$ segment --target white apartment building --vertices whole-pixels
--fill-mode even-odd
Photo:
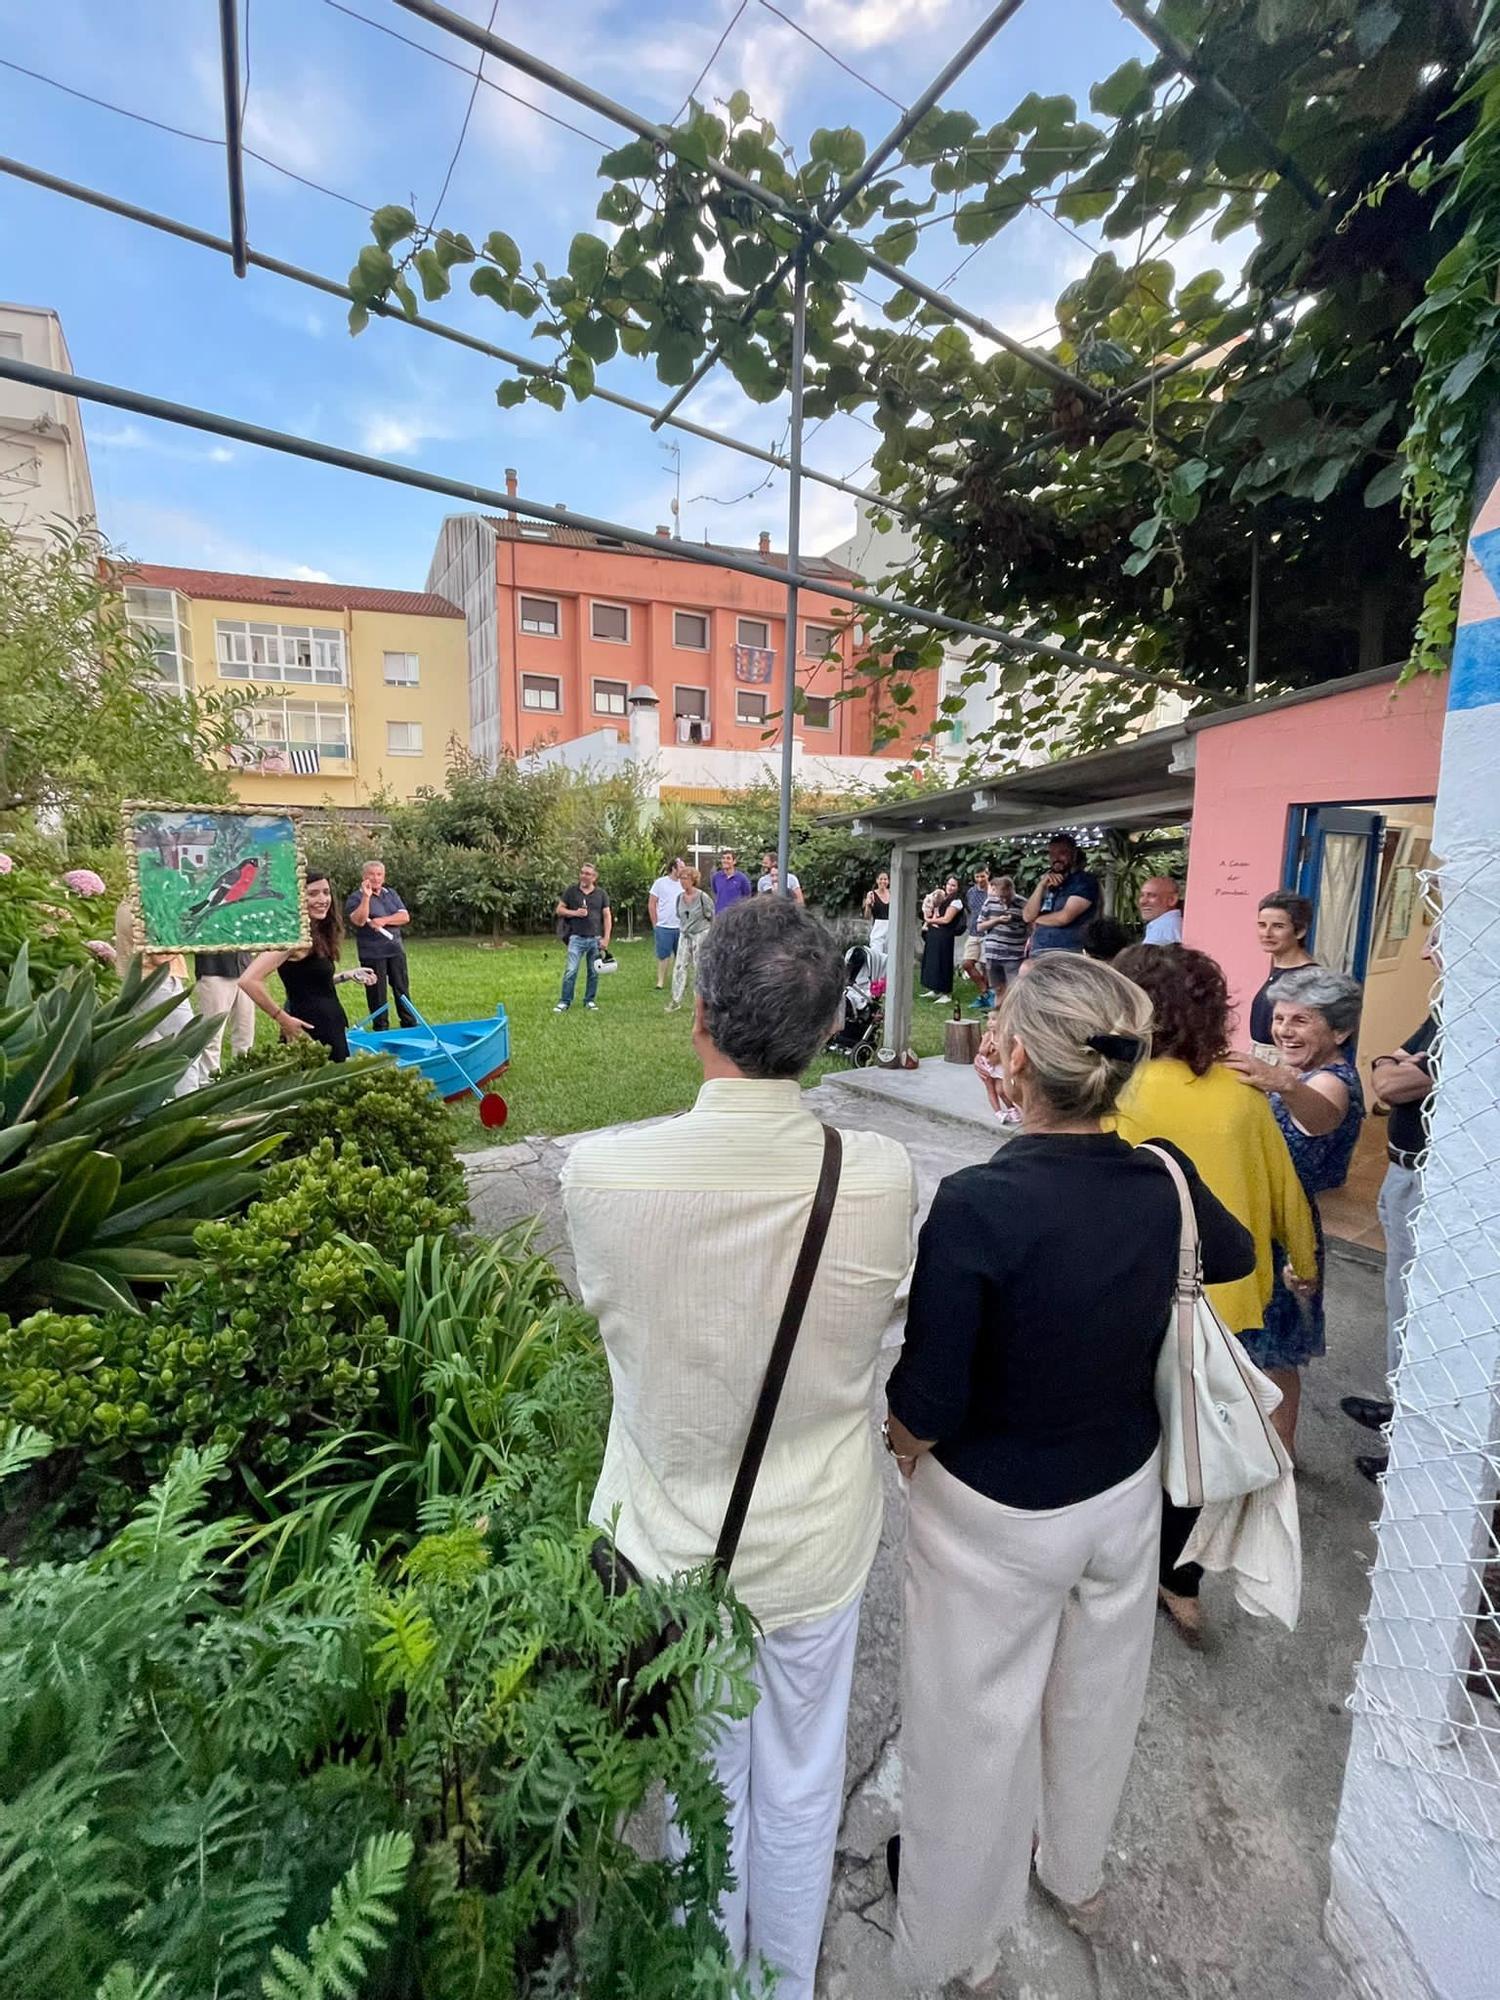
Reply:
[[[43,546],[50,522],[93,523],[95,504],[78,402],[72,397],[34,389],[0,377],[0,521],[16,530],[22,543]],[[0,355],[71,373],[72,365],[57,312],[47,308],[0,303]]]

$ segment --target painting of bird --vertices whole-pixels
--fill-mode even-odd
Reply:
[[[209,912],[244,901],[255,888],[262,866],[261,856],[250,854],[222,872],[210,886],[205,896],[187,908],[183,915],[196,926]]]

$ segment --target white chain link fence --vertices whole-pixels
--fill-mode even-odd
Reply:
[[[1423,884],[1430,903],[1439,892],[1445,914],[1443,994],[1429,1152],[1407,1286],[1407,1311],[1365,1649],[1351,1701],[1369,1721],[1377,1756],[1408,1774],[1420,1815],[1462,1839],[1475,1889],[1500,1901],[1500,1365],[1500,852],[1442,871]]]

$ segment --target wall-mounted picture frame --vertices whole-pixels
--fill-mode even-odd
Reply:
[[[310,943],[305,897],[306,865],[298,814],[286,808],[234,805],[188,806],[127,801],[121,817],[136,949],[168,953],[294,949]]]

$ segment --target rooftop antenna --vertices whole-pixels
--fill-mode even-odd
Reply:
[[[675,484],[675,496],[670,503],[670,509],[673,526],[673,539],[681,539],[681,447],[675,442],[662,444],[662,449],[673,462],[673,472]]]

